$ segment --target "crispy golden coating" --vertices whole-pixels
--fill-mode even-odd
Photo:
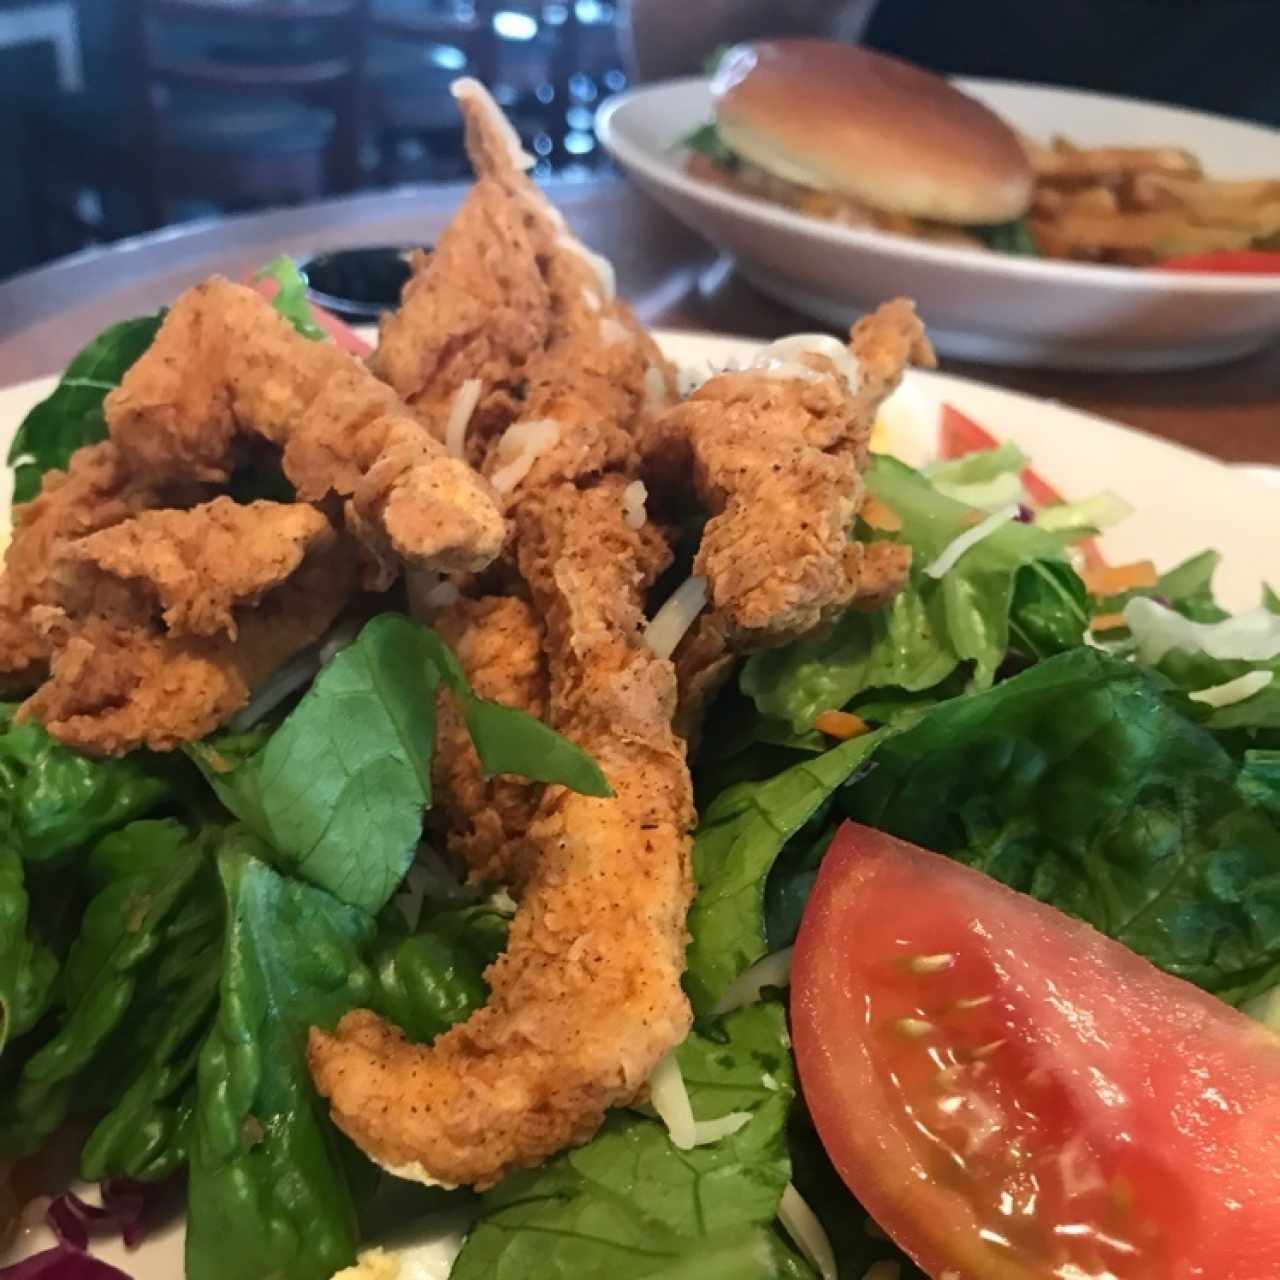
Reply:
[[[524,877],[524,837],[542,794],[542,787],[514,777],[484,778],[480,763],[453,698],[443,689],[439,697],[436,752],[433,763],[436,809],[444,823],[448,849],[462,862],[473,880],[518,888]],[[462,600],[433,619],[434,628],[454,650],[476,694],[519,709],[541,719],[546,717],[548,677],[543,649],[544,629],[532,606],[517,597],[486,597]]]
[[[60,559],[61,600],[71,613],[151,620],[158,612],[171,635],[236,637],[235,607],[255,606],[265,594],[292,576],[312,548],[332,546],[335,535],[326,517],[314,506],[260,501],[245,506],[223,496],[191,510],[152,510],[68,544]]]
[[[183,294],[171,309],[154,342],[104,402],[112,439],[135,472],[160,476],[179,475],[223,482],[233,469],[237,435],[260,435],[281,448],[284,471],[304,502],[320,503],[333,495],[342,500],[348,526],[381,566],[375,584],[387,586],[401,561],[419,568],[474,572],[489,563],[500,550],[506,528],[488,487],[461,459],[451,458],[390,388],[377,380],[360,362],[331,343],[307,341],[256,292],[215,276]]]
[[[693,571],[708,579],[711,608],[721,614],[729,641],[739,649],[766,647],[806,634],[846,609],[859,594],[864,548],[848,537],[865,492],[860,474],[866,462],[868,440],[878,406],[897,384],[908,360],[933,358],[911,304],[895,301],[855,326],[852,345],[860,379],[853,389],[825,356],[807,353],[790,356],[783,368],[757,368],[718,375],[663,417],[649,451],[664,476],[687,473],[712,517],[706,525]]]
[[[415,254],[399,310],[383,317],[371,369],[394,389],[443,442],[451,399],[466,380],[479,379],[483,388],[467,434],[469,460],[478,465],[489,442],[520,413],[519,394],[529,360],[546,345],[551,317],[549,292],[538,262],[536,242],[541,240],[534,211],[512,200],[503,184],[484,177],[473,186],[430,254]]]
[[[444,1181],[487,1187],[515,1168],[532,1165],[593,1135],[608,1107],[633,1100],[660,1058],[686,1035],[691,1017],[679,983],[684,966],[685,916],[692,894],[690,867],[691,789],[682,746],[670,728],[677,693],[672,665],[654,656],[642,639],[644,593],[668,558],[667,548],[651,529],[633,530],[622,516],[623,477],[611,477],[586,493],[565,485],[521,506],[518,535],[520,564],[548,633],[552,722],[597,758],[614,790],[611,799],[593,799],[549,787],[527,834],[533,857],[506,951],[487,974],[493,992],[487,1006],[428,1046],[414,1045],[368,1010],[348,1014],[332,1034],[312,1029],[309,1054],[313,1077],[340,1127],[380,1163]]]
[[[50,652],[48,641],[33,624],[33,609],[58,602],[58,586],[53,569],[65,547],[77,539],[118,524],[141,511],[163,505],[179,505],[199,499],[201,488],[187,483],[162,484],[152,477],[134,475],[113,443],[105,442],[77,450],[66,472],[50,471],[45,477],[41,493],[33,500],[14,508],[14,530],[5,554],[4,576],[0,581],[0,675],[15,688],[31,688],[43,678]]]
[[[459,91],[468,149],[478,181],[431,255],[419,255],[399,311],[383,321],[373,365],[443,440],[455,396],[467,378],[481,382],[478,404],[466,433],[466,457],[514,501],[561,481],[593,477],[631,464],[640,420],[673,397],[675,375],[628,307],[614,296],[611,273],[568,232],[563,219],[522,171],[512,150],[505,122],[485,92],[475,86]],[[551,424],[535,451],[526,448],[528,423]]]
[[[214,634],[182,636],[167,633],[155,614],[148,620],[128,611],[73,617],[59,607],[43,605],[33,611],[35,625],[52,650],[49,678],[20,708],[20,719],[38,718],[53,736],[73,747],[98,755],[118,755],[141,746],[163,752],[213,731],[247,702],[252,690],[294,653],[319,639],[330,628],[357,584],[357,563],[353,547],[326,525],[324,534],[314,537],[299,567],[253,603],[232,609],[228,627]]]

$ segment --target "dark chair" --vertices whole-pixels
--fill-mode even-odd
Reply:
[[[457,76],[472,75],[488,84],[494,81],[496,43],[492,29],[493,0],[470,4],[455,0],[372,0],[365,82],[366,125],[379,153],[378,181],[382,184],[408,180],[446,180],[464,176],[467,170],[462,148],[460,119],[448,87]]]
[[[111,54],[112,82],[62,100],[45,124],[48,188],[55,196],[78,183],[129,209],[111,230],[117,234],[168,222],[181,201],[204,201],[226,210],[310,201],[331,190],[346,191],[359,187],[362,100],[368,0],[119,0]]]

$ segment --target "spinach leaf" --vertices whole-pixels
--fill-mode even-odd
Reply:
[[[1259,732],[1280,732],[1280,657],[1262,662],[1214,658],[1204,653],[1173,649],[1154,668],[1179,689],[1189,694],[1222,685],[1253,673],[1267,673],[1272,681],[1248,698],[1222,707],[1214,707],[1201,703],[1192,703],[1192,713],[1209,729],[1221,735],[1246,730],[1255,739]]]
[[[942,704],[917,723],[879,744],[872,773],[839,796],[838,804],[850,817],[973,865],[994,878],[1085,920],[1165,969],[1235,1003],[1274,984],[1280,973],[1280,829],[1274,813],[1255,803],[1239,767],[1211,734],[1185,717],[1145,672],[1133,664],[1085,647],[1051,659],[987,692]]]
[[[137,823],[111,838],[137,855],[134,865],[108,855],[103,864],[106,881],[85,910],[81,931],[63,968],[59,1022],[53,1036],[25,1062],[15,1087],[0,1101],[0,1151],[17,1156],[35,1151],[73,1111],[114,1105],[142,1055],[171,1016],[171,1001],[181,1001],[192,966],[186,961],[190,939],[207,935],[210,864],[204,839],[191,837],[177,822]]]
[[[1026,218],[1022,217],[1005,223],[972,226],[968,229],[985,243],[989,248],[997,252],[1021,256],[1039,257],[1039,251]]]
[[[624,1280],[655,1276],[716,1274],[773,1277],[808,1275],[807,1269],[764,1229],[771,1224],[791,1172],[784,1131],[794,1092],[793,1071],[782,1005],[762,1002],[724,1018],[714,1037],[693,1034],[677,1052],[696,1118],[706,1120],[741,1111],[752,1117],[737,1133],[691,1151],[676,1150],[661,1123],[635,1114],[613,1112],[596,1138],[583,1147],[560,1155],[539,1169],[512,1175],[484,1196],[482,1216],[455,1265],[451,1280],[505,1280],[534,1275],[552,1280],[605,1275]],[[751,1246],[737,1251],[733,1239]]]
[[[0,704],[0,825],[17,852],[28,861],[47,862],[89,844],[99,836],[157,807],[172,795],[173,785],[144,752],[118,759],[96,760],[81,755],[58,743],[36,721],[14,724],[15,706]]]
[[[847,782],[886,736],[885,730],[850,740],[820,756],[801,761],[765,783],[737,785],[719,795],[707,809],[695,837],[693,861],[698,890],[688,921],[690,936],[685,984],[696,1014],[702,1019],[710,1015],[735,978],[766,954],[766,878],[783,848],[839,786]]]
[[[142,975],[126,1021],[116,1033],[98,1091],[104,1093],[110,1108],[92,1131],[81,1153],[81,1176],[91,1183],[121,1175],[140,1181],[160,1181],[182,1167],[188,1158],[197,1055],[215,1012],[225,916],[211,863],[201,871],[188,897],[166,926],[164,941]],[[95,849],[87,872],[102,887],[85,914],[81,938],[68,963],[68,989],[82,988],[92,982],[93,964],[104,954],[103,935],[110,939],[114,921],[136,914],[139,875],[163,875],[166,863],[181,856],[188,838],[178,823],[139,822],[106,839]]]
[[[102,405],[107,393],[119,385],[125,373],[150,346],[162,322],[163,313],[118,323],[98,336],[72,359],[53,393],[29,412],[15,435],[7,457],[8,465],[15,470],[13,503],[25,503],[38,495],[44,474],[51,469],[65,469],[77,448],[105,439],[107,431]]]
[[[54,953],[31,934],[28,923],[29,903],[22,861],[12,849],[0,845],[0,1055],[10,1040],[32,1028],[50,1005],[59,965]]]
[[[478,752],[488,772],[518,772],[537,780],[563,783],[593,795],[608,794],[602,774],[588,756],[530,716],[474,697],[453,655],[434,633],[398,614],[384,614],[367,623],[357,639],[331,659],[291,715],[263,742],[262,735],[224,735],[187,748],[222,803],[270,846],[275,862],[350,905],[373,914],[381,910],[405,875],[420,836],[422,812],[431,803],[430,758],[434,740],[436,690],[441,679],[457,693]]]
[[[1022,568],[1016,575],[1013,599],[1010,610],[1010,646],[1024,656],[1038,661],[1079,646],[1088,627],[1091,610],[1086,585],[1068,564],[1051,561],[1037,561]]]
[[[978,690],[990,685],[1011,644],[1011,614],[1017,609],[1014,638],[1032,646],[1031,658],[1081,640],[1084,630],[1083,590],[1066,562],[1061,539],[1031,525],[1011,521],[969,550],[944,578],[934,579],[923,571],[958,536],[972,525],[973,509],[936,491],[923,476],[893,459],[877,455],[867,474],[868,490],[903,517],[901,539],[912,547],[913,561],[908,584],[887,608],[870,613],[850,611],[826,634],[750,658],[740,680],[762,716],[787,720],[798,733],[809,729],[821,711],[842,707],[868,689],[892,688],[916,693],[936,687],[962,664],[973,664],[968,686]],[[1020,575],[1029,570],[1037,576],[1016,595]]]
[[[229,1274],[295,1280],[323,1280],[353,1260],[357,1242],[356,1213],[326,1110],[312,1090],[304,1056],[309,1026],[332,1026],[343,1012],[367,1002],[371,981],[359,957],[372,938],[374,923],[368,915],[307,884],[282,877],[262,859],[267,850],[243,827],[228,834],[216,856],[226,906],[227,928],[218,1017],[199,1055],[197,1108],[192,1147],[185,1271],[190,1280],[219,1280]]]
[[[485,930],[487,919],[500,919],[494,912],[472,918],[479,921],[475,933],[446,919],[438,928],[431,921],[409,936],[382,935],[374,946],[371,963],[377,987],[370,1000],[374,1009],[405,1032],[410,1040],[426,1043],[485,1004],[489,991],[482,974],[495,955]],[[505,944],[505,921],[499,948]]]
[[[307,282],[294,261],[286,255],[280,255],[267,264],[255,277],[255,282],[268,278],[274,279],[279,287],[272,300],[272,307],[291,324],[298,333],[309,340],[318,341],[326,339],[327,332],[315,322],[307,292]]]

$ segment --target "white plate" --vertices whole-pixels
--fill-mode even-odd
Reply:
[[[1280,335],[1280,278],[1171,273],[1013,257],[930,244],[878,231],[843,227],[692,178],[683,169],[687,153],[677,142],[712,117],[707,82],[689,78],[638,89],[606,102],[596,119],[600,140],[637,183],[669,210],[735,257],[743,274],[772,295],[839,328],[883,299],[901,294],[916,299],[938,349],[958,357],[999,363],[1085,369],[1156,369],[1215,363],[1253,351]],[[1060,131],[1085,144],[1182,145],[1197,153],[1214,177],[1280,177],[1280,132],[1211,115],[1071,90],[983,80],[957,80],[957,84],[1028,134],[1041,139]]]
[[[912,371],[882,416],[898,449],[911,461],[924,461],[935,446],[939,405],[950,403],[1001,437],[1016,441],[1046,478],[1067,494],[1084,496],[1105,486],[1132,503],[1136,514],[1103,537],[1102,546],[1117,562],[1150,557],[1163,569],[1210,546],[1225,557],[1215,584],[1226,607],[1241,609],[1257,604],[1262,582],[1280,583],[1280,524],[1274,490],[1213,460],[1075,410],[941,374]],[[182,1273],[182,1229],[177,1223],[129,1255],[119,1243],[102,1244],[95,1252],[138,1280],[178,1280]],[[743,339],[700,334],[658,333],[661,346],[679,365],[705,371],[749,358],[757,345]],[[0,391],[0,444],[4,449],[25,412],[49,392],[55,381],[50,379]],[[413,1261],[402,1270],[402,1280],[445,1280],[451,1249],[445,1243],[415,1249]],[[23,1252],[51,1243],[41,1229],[27,1236]],[[0,499],[0,515],[8,516],[8,491]]]

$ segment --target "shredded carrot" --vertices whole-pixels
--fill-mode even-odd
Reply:
[[[854,713],[838,710],[828,710],[819,714],[815,720],[815,728],[827,736],[842,740],[852,739],[869,731],[867,723]]]
[[[903,526],[902,518],[897,511],[873,495],[867,495],[859,514],[861,519],[871,528],[886,532],[899,532]]]
[[[1100,632],[1121,628],[1127,625],[1123,614],[1116,612],[1095,615],[1090,622],[1091,631]]]
[[[1099,598],[1114,596],[1130,590],[1148,588],[1156,585],[1158,578],[1154,565],[1149,559],[1116,566],[1086,566],[1083,575],[1085,584],[1090,594]]]

